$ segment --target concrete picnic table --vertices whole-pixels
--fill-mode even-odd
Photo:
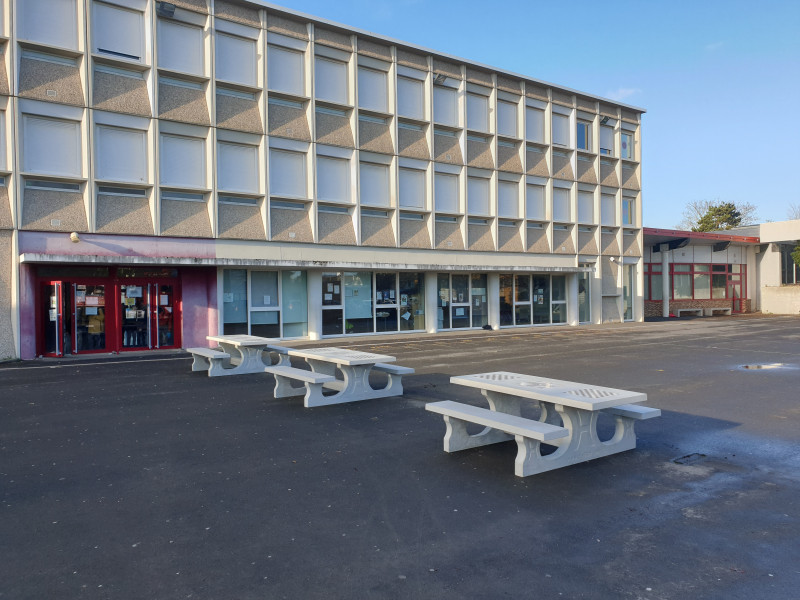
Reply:
[[[265,365],[262,359],[262,353],[269,345],[279,341],[275,338],[267,338],[242,334],[236,335],[213,335],[207,336],[207,340],[218,343],[225,352],[231,355],[232,368],[225,370],[225,374],[263,373]]]

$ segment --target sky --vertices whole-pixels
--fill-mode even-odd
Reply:
[[[706,200],[754,204],[758,222],[787,220],[790,204],[800,205],[800,186],[792,175],[800,173],[800,0],[671,0],[667,1],[507,0],[491,2],[470,0],[284,0],[275,4],[441,52],[645,109],[642,128],[643,226],[675,229],[688,202]]]

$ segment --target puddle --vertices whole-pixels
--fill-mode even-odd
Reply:
[[[762,364],[756,364],[742,365],[738,368],[745,370],[763,370],[786,369],[796,369],[798,366],[784,363],[764,363]]]

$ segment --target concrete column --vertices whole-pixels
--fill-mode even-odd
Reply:
[[[311,340],[321,340],[322,332],[322,272],[317,270],[310,270],[307,272],[308,318],[308,335]]]
[[[671,294],[670,289],[669,258],[669,244],[660,244],[660,250],[662,257],[662,317],[669,317],[670,311],[669,299]]]
[[[425,311],[426,331],[429,333],[435,333],[437,330],[437,315],[438,309],[437,302],[439,292],[437,282],[437,272],[425,272]]]
[[[500,273],[493,272],[487,274],[487,295],[488,323],[493,330],[499,329],[500,323]]]
[[[566,289],[567,311],[567,323],[570,325],[575,326],[579,324],[578,296],[578,273],[569,273],[566,277]]]

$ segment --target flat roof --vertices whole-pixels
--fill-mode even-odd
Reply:
[[[676,239],[688,238],[694,240],[706,240],[710,243],[722,241],[726,241],[744,244],[760,244],[759,237],[735,235],[722,233],[700,232],[676,230],[653,228],[646,227],[642,229],[646,244],[653,244],[664,243]]]
[[[243,0],[243,2],[256,5],[270,10],[299,18],[316,23],[351,32],[395,45],[443,58],[512,77],[555,88],[632,110],[641,113],[645,113],[646,109],[632,105],[626,104],[597,95],[570,88],[525,75],[502,69],[438,51],[418,45],[319,17],[260,0]]]

